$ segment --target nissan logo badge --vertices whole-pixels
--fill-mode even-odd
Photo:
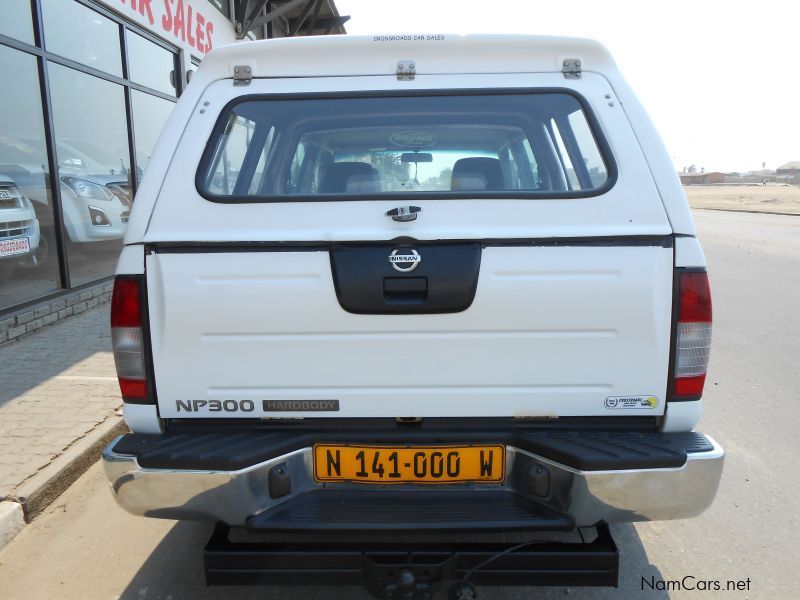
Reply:
[[[410,272],[417,268],[421,261],[422,260],[420,254],[414,249],[393,249],[388,258],[389,262],[396,271],[403,272]]]

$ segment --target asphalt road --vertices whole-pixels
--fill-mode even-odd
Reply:
[[[713,508],[694,520],[615,526],[613,530],[621,550],[621,581],[619,590],[565,588],[481,590],[481,597],[511,599],[578,597],[583,598],[702,598],[715,592],[642,591],[642,579],[679,580],[689,575],[695,580],[749,580],[749,591],[727,593],[724,597],[786,599],[799,597],[797,568],[800,506],[800,446],[798,400],[800,392],[800,217],[696,211],[699,232],[708,258],[714,300],[715,326],[711,366],[705,396],[705,413],[699,429],[715,437],[727,450],[727,464],[721,488]],[[358,588],[204,588],[200,554],[210,529],[206,525],[141,519],[127,515],[113,503],[97,464],[0,554],[0,598],[8,600],[46,598],[160,600],[242,598],[360,599],[369,597]]]

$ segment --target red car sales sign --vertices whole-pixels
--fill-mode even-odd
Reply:
[[[105,4],[116,11],[137,22],[152,32],[185,48],[193,54],[202,56],[216,46],[236,42],[233,26],[223,15],[207,2],[203,0],[100,0]]]

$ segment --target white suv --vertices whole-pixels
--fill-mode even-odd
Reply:
[[[36,253],[40,243],[40,228],[34,209],[27,197],[21,192],[13,180],[6,176],[0,174],[0,283],[10,277],[16,265],[31,266],[36,264]]]
[[[115,165],[113,158],[102,155],[101,151],[80,140],[60,139],[56,145],[59,162],[60,189],[65,228],[69,241],[76,243],[99,242],[122,239],[127,225],[131,203],[130,193],[129,174],[123,166]],[[41,145],[38,140],[21,136],[0,136],[0,173],[4,168],[13,176],[18,188],[31,200],[39,218],[41,226],[53,242],[55,223],[50,198],[49,186],[40,166],[48,161],[39,149]],[[100,162],[80,150],[93,152],[106,162]]]
[[[472,596],[471,582],[488,585],[617,585],[618,557],[608,523],[693,517],[710,506],[720,481],[724,452],[714,440],[692,430],[700,418],[711,333],[711,303],[704,259],[682,189],[654,127],[603,46],[591,41],[565,38],[419,35],[288,39],[232,45],[210,53],[180,100],[158,143],[134,205],[115,281],[111,327],[126,420],[132,431],[106,448],[105,467],[118,503],[137,515],[218,522],[205,555],[207,583],[362,583],[377,597],[426,598],[445,586],[460,599]]]

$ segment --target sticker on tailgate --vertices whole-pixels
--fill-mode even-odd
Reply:
[[[605,407],[608,409],[655,409],[658,405],[659,401],[657,397],[652,395],[635,395],[631,396],[610,396],[605,398]]]

